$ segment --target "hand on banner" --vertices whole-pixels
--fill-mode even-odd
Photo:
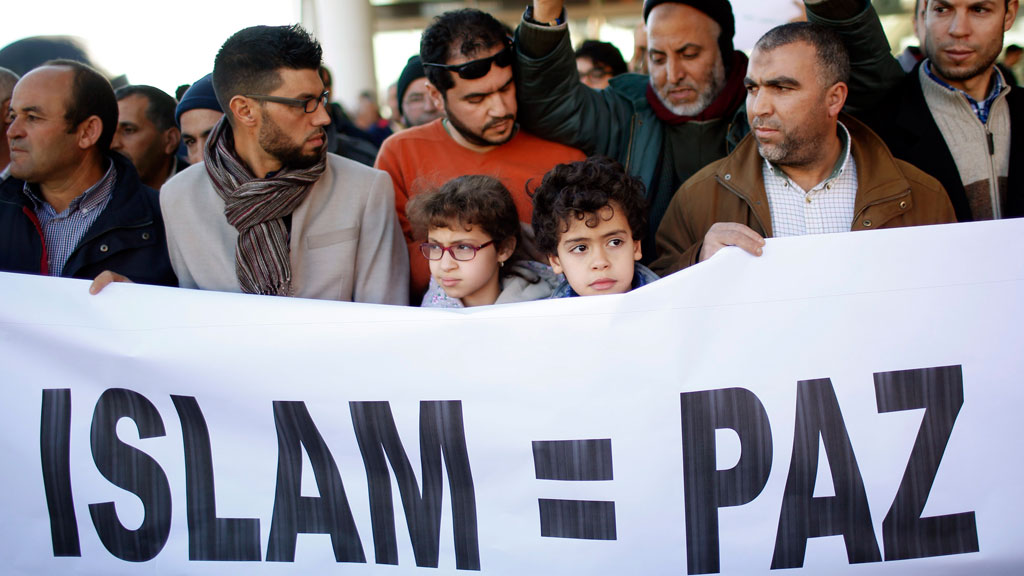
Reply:
[[[92,282],[89,289],[89,293],[93,295],[97,294],[108,285],[115,282],[126,283],[134,283],[128,278],[113,271],[107,270],[100,273]]]
[[[745,225],[732,222],[718,222],[713,224],[705,235],[699,258],[701,262],[710,258],[722,248],[728,246],[736,246],[755,256],[762,255],[765,240],[758,233]]]

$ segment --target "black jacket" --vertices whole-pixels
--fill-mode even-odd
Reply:
[[[115,164],[117,177],[110,201],[70,255],[62,271],[62,276],[85,279],[92,279],[104,270],[112,270],[138,283],[178,286],[169,259],[165,232],[156,191],[142,184],[134,167],[123,155],[113,153],[108,156]],[[44,264],[47,260],[44,243],[32,203],[23,192],[24,181],[11,177],[0,184],[0,271],[40,274],[45,270]]]
[[[864,118],[886,143],[895,157],[908,162],[939,180],[947,192],[954,207],[959,222],[974,220],[963,184],[954,160],[924,98],[918,72],[919,63],[890,93],[881,106]],[[1003,218],[1024,217],[1024,92],[1013,88],[1006,96],[1011,118],[1011,138],[1007,196]]]

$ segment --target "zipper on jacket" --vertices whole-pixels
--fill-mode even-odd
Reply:
[[[634,138],[637,115],[635,112],[631,117],[631,122],[630,133],[627,150],[627,155],[623,170],[628,174],[630,169],[631,155],[634,144]]]
[[[998,175],[995,163],[995,158],[994,137],[986,122],[983,126],[988,144],[990,176],[990,200],[992,204],[993,219],[1001,219],[1001,209],[999,195]]]
[[[40,275],[49,276],[48,259],[48,251],[44,234],[42,230],[41,225],[38,218],[34,212],[26,206],[22,206],[23,213],[27,216],[34,227],[40,239],[42,256],[41,255],[40,270]]]

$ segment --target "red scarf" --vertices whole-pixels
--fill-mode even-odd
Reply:
[[[673,125],[677,125],[692,121],[701,121],[730,116],[738,109],[745,99],[745,91],[743,83],[747,67],[747,57],[741,51],[735,51],[724,88],[716,98],[699,114],[695,116],[681,116],[674,113],[665,106],[658,97],[650,83],[647,87],[646,97],[655,114],[661,121]]]

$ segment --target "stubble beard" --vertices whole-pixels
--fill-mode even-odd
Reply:
[[[946,42],[939,46],[934,46],[927,36],[924,43],[924,50],[933,72],[941,78],[948,81],[963,82],[979,76],[992,69],[1002,49],[1003,37],[1001,33],[999,42],[989,47],[982,45],[968,45],[979,53],[981,57],[978,64],[969,68],[946,68],[938,56],[947,48],[957,44],[953,42]],[[982,53],[982,49],[987,49],[988,53]]]

